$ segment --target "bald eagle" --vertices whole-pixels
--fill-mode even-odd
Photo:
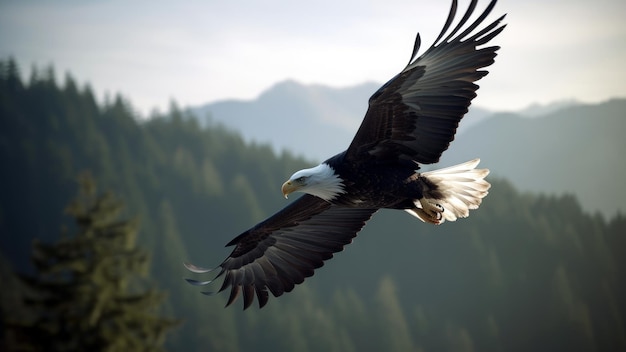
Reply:
[[[214,280],[203,281],[185,279],[193,285],[204,286],[223,275],[223,282],[218,292],[231,288],[226,306],[230,306],[242,292],[244,309],[252,305],[256,293],[260,309],[268,302],[270,292],[276,297],[290,291],[346,245],[350,243],[376,211],[382,208],[403,210],[425,222],[436,225],[468,216],[469,210],[478,208],[491,186],[485,179],[490,170],[476,168],[480,159],[434,171],[418,172],[421,164],[436,164],[453,139],[460,120],[465,115],[478,87],[475,83],[489,72],[480,69],[493,64],[498,46],[483,47],[506,27],[500,24],[505,15],[479,29],[497,2],[492,0],[475,21],[469,22],[478,0],[473,0],[457,25],[444,37],[456,16],[457,1],[453,0],[450,12],[442,30],[432,46],[416,59],[421,37],[417,35],[409,62],[406,67],[371,96],[368,109],[363,121],[348,149],[311,168],[295,172],[281,187],[285,197],[294,192],[304,192],[302,196],[272,216],[239,235],[226,245],[235,247],[231,254],[216,268],[208,269],[185,263],[185,267],[193,273],[206,273],[220,268]]]

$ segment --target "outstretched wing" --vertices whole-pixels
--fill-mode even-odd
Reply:
[[[345,245],[349,244],[377,209],[354,209],[335,206],[315,196],[304,195],[271,217],[238,236],[226,245],[236,245],[230,256],[219,266],[221,270],[213,280],[206,281],[186,280],[195,285],[206,285],[224,274],[224,280],[219,292],[231,287],[230,296],[226,306],[231,305],[243,291],[244,310],[253,303],[255,291],[259,301],[259,307],[263,307],[268,301],[268,289],[276,297],[292,290],[296,284],[302,283],[306,277],[312,276],[315,269],[323,266],[323,261],[331,258],[335,252],[341,251]],[[203,269],[190,264],[185,265],[190,271],[198,273],[208,272],[213,269]]]
[[[436,163],[454,138],[459,122],[467,111],[478,87],[474,82],[485,76],[489,72],[478,70],[493,64],[498,46],[478,48],[488,42],[501,32],[505,26],[497,27],[505,15],[481,29],[477,30],[494,7],[497,0],[493,0],[478,18],[463,30],[476,6],[477,0],[473,0],[465,14],[448,36],[442,39],[450,27],[456,14],[457,4],[455,0],[443,29],[434,43],[423,55],[415,59],[420,46],[420,38],[418,33],[409,63],[402,71],[379,89],[369,100],[369,108],[361,125],[346,154],[346,158],[358,159],[367,155],[378,159],[409,160],[424,164]]]

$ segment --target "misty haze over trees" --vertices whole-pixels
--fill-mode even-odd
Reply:
[[[17,274],[34,275],[37,271],[30,258],[35,238],[41,245],[58,243],[62,227],[72,228],[72,219],[63,213],[76,194],[78,175],[89,170],[101,190],[108,190],[126,205],[120,219],[137,218],[136,245],[152,258],[147,277],[136,285],[166,294],[154,316],[182,321],[165,335],[164,348],[175,351],[236,351],[240,350],[341,351],[383,350],[388,351],[597,351],[626,349],[626,255],[626,218],[622,212],[597,213],[583,210],[579,197],[559,191],[519,192],[508,179],[491,177],[492,189],[480,208],[470,218],[436,227],[419,222],[403,212],[383,211],[372,220],[353,242],[290,294],[271,300],[262,311],[253,307],[242,313],[239,306],[223,309],[227,296],[206,297],[184,282],[183,260],[214,267],[230,250],[222,246],[236,235],[287,204],[279,192],[282,181],[294,171],[314,163],[287,152],[276,153],[270,145],[246,142],[239,134],[217,124],[201,126],[196,118],[173,104],[168,113],[156,113],[147,120],[138,119],[129,101],[117,95],[99,105],[89,86],[81,86],[69,75],[59,81],[53,69],[35,70],[31,78],[21,79],[17,65],[11,60],[0,61],[0,156],[3,166],[0,205],[0,270],[5,286],[1,294],[2,331],[0,350],[14,350],[18,333],[13,326],[14,317],[34,317],[42,312],[27,303],[32,291]],[[571,107],[568,113],[583,124],[610,109],[623,118],[625,100],[616,100],[596,106]],[[617,184],[582,182],[578,187],[600,192],[624,188]],[[552,170],[539,171],[535,162],[524,163],[530,156],[516,150],[513,156],[540,178]],[[587,138],[589,149],[596,144],[618,145],[611,133]],[[579,160],[579,169],[603,181],[610,169],[584,169],[589,160]],[[490,147],[502,151],[509,147],[504,140]],[[481,131],[468,129],[463,135],[468,140]],[[494,115],[484,125],[504,123]],[[483,154],[478,155],[488,167],[494,168]],[[488,153],[488,145],[475,153]],[[555,167],[566,161],[558,158]],[[69,230],[69,239],[78,234]]]

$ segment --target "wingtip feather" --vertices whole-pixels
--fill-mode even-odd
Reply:
[[[217,268],[206,268],[197,266],[188,262],[183,262],[184,267],[188,270],[194,273],[199,273],[199,274],[211,272]]]
[[[212,280],[201,281],[187,278],[185,278],[185,282],[186,281],[190,284],[196,286],[204,286],[209,284],[214,281]]]

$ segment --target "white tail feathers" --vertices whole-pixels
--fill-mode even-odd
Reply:
[[[454,221],[458,218],[463,218],[469,216],[469,210],[478,208],[482,200],[486,196],[491,185],[484,179],[489,173],[489,169],[475,169],[481,159],[475,159],[464,163],[442,169],[421,173],[420,177],[423,187],[423,198],[415,202],[416,208],[406,211],[426,222],[440,224],[445,220]]]

